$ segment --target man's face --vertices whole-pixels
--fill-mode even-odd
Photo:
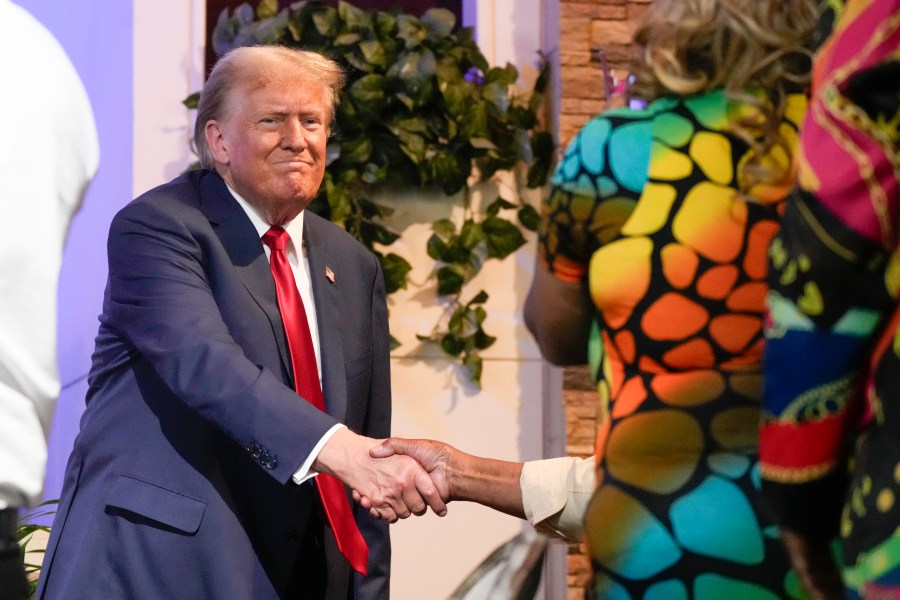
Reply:
[[[327,141],[331,111],[324,88],[303,79],[301,75],[284,68],[276,68],[268,79],[245,86],[240,85],[231,92],[226,114],[221,120],[208,122],[206,133],[219,173],[243,197],[275,225],[291,219],[308,205],[317,192],[324,175]]]

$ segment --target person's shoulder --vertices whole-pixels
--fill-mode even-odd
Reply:
[[[198,201],[203,180],[210,172],[202,170],[188,170],[180,174],[173,179],[150,189],[141,194],[133,200],[130,204],[153,203],[190,203]]]
[[[170,214],[178,213],[184,211],[195,211],[199,209],[201,200],[201,192],[204,180],[210,173],[204,170],[190,170],[182,173],[173,179],[146,191],[135,198],[118,211],[116,217],[121,218],[125,216],[160,212]]]
[[[619,130],[626,128],[634,132],[635,126],[650,125],[662,107],[654,102],[648,105],[615,107],[605,110],[591,118],[580,128],[575,137],[579,144],[602,144]]]

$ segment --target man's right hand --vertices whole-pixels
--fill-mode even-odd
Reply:
[[[331,437],[322,449],[313,465],[314,470],[334,475],[354,491],[354,497],[362,496],[368,499],[368,508],[374,516],[392,523],[413,514],[420,515],[425,513],[428,507],[441,517],[448,512],[442,495],[429,475],[417,461],[407,456],[397,455],[386,458],[376,458],[370,455],[369,449],[378,444],[378,440],[358,435],[343,427]]]
[[[451,461],[458,450],[442,442],[426,439],[409,439],[393,437],[385,440],[379,445],[369,450],[371,456],[377,458],[384,458],[396,455],[404,455],[413,458],[427,471],[438,490],[441,498],[445,502],[451,502],[450,475]]]

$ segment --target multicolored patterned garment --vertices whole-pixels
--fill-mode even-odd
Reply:
[[[597,313],[590,355],[600,394],[601,425],[596,444],[599,485],[587,514],[586,531],[594,569],[593,596],[598,599],[661,600],[754,600],[803,597],[774,527],[759,505],[758,428],[761,411],[762,318],[766,291],[766,250],[777,229],[778,209],[787,189],[754,189],[754,203],[737,193],[739,173],[748,156],[748,145],[726,130],[734,117],[750,108],[736,106],[718,92],[686,99],[661,98],[643,110],[615,109],[589,121],[570,145],[554,177],[554,189],[545,204],[540,251],[554,275],[566,281],[587,281]],[[796,141],[796,128],[806,108],[804,96],[791,96],[783,133],[789,144]]]
[[[761,452],[765,491],[773,498],[781,522],[808,535],[822,537],[839,532],[843,540],[846,583],[858,593],[871,598],[900,598],[900,315],[900,247],[898,243],[898,195],[900,104],[900,0],[850,0],[814,64],[813,99],[802,129],[798,185],[788,201],[782,232],[772,245],[765,399],[767,417],[761,432]]]

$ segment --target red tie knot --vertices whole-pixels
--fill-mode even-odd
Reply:
[[[263,235],[262,240],[267,246],[274,251],[278,250],[285,251],[287,243],[290,239],[289,235],[283,228],[273,226]]]

